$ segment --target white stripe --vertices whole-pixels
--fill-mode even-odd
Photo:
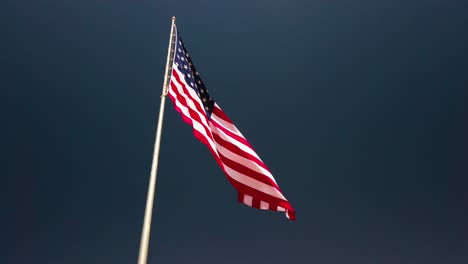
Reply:
[[[243,143],[242,143],[231,137],[221,130],[216,127],[210,122],[210,126],[212,133],[216,134],[226,141],[227,141],[238,147],[243,151],[255,157],[261,161],[261,160],[258,156],[255,151],[248,146]],[[212,115],[211,121],[213,121],[217,122],[217,120],[214,120],[214,118]]]
[[[244,196],[243,203],[249,206],[252,206],[253,197],[248,195],[243,194],[245,195]]]
[[[262,201],[260,203],[260,209],[267,210],[269,209],[269,203]]]
[[[232,152],[224,147],[220,144],[215,141],[215,143],[217,150],[227,158],[248,168],[271,179],[275,184],[277,184],[274,178],[270,172],[261,166],[256,163],[255,161],[248,159],[245,158],[237,154]]]
[[[239,182],[245,185],[274,197],[287,201],[283,195],[277,189],[272,186],[266,184],[236,171],[225,164],[223,164],[224,166],[225,171],[230,177]]]
[[[278,206],[277,207],[277,211],[286,211],[286,209],[282,207]]]

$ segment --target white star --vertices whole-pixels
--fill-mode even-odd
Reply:
[[[184,61],[186,60],[182,57],[181,60]]]
[[[201,81],[200,80],[196,81],[199,83],[197,84],[201,84]]]
[[[179,52],[183,52],[182,51],[179,47],[178,50]]]
[[[194,74],[198,76],[200,74],[198,72],[194,72],[196,73]]]
[[[184,68],[187,69],[188,69],[187,65],[184,65]]]

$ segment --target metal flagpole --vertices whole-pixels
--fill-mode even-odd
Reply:
[[[174,39],[175,17],[172,17],[172,22],[169,42],[167,59],[163,84],[160,107],[159,116],[157,127],[156,136],[149,184],[143,226],[140,245],[139,255],[138,260],[138,264],[146,264],[147,262],[148,247],[149,243],[152,214],[156,181],[161,135],[165,102],[165,97],[167,94],[170,75],[169,73],[170,67],[170,63],[172,58]]]

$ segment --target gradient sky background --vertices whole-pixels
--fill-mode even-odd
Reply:
[[[375,1],[354,0],[244,1],[14,0],[0,7],[2,64],[2,158],[1,263],[12,264],[136,263],[138,254],[171,19],[174,14],[186,46],[212,95],[234,121],[272,171],[285,194],[297,211],[298,221],[290,222],[280,213],[258,211],[237,203],[236,194],[205,146],[193,137],[190,129],[167,101],[148,263],[312,263],[317,264],[384,263],[468,263],[468,124],[467,90],[468,78],[468,9],[466,2],[453,0]]]

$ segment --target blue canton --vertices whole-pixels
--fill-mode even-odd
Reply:
[[[186,83],[193,89],[194,89],[203,104],[206,113],[209,119],[214,107],[214,100],[210,96],[193,63],[189,55],[189,54],[185,48],[181,38],[180,38],[179,34],[176,34],[176,41],[174,57],[174,66],[182,73]]]

